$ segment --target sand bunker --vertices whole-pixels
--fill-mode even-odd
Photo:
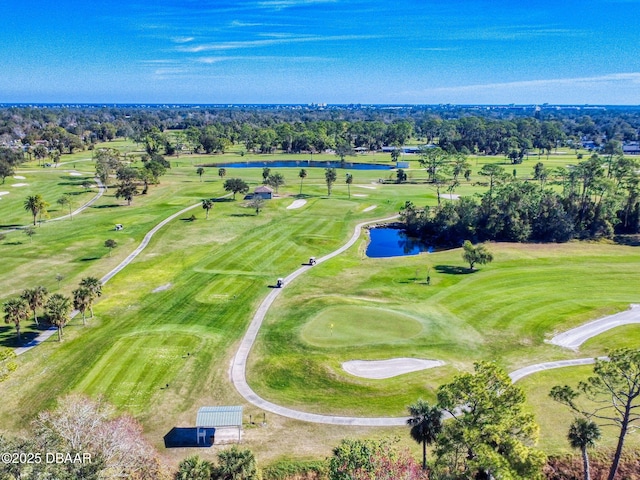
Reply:
[[[367,189],[370,189],[375,190],[376,188],[375,186],[363,185],[355,185],[355,186]]]
[[[18,179],[22,180],[26,179],[26,177],[18,175],[13,176],[14,179]]]
[[[167,283],[167,284],[160,286],[153,290],[152,293],[155,293],[167,290],[173,285],[171,283]]]
[[[307,203],[307,201],[303,199],[298,199],[293,202],[293,203],[286,207],[288,209],[295,209],[299,208],[303,206]]]
[[[354,194],[356,193],[352,194],[352,196],[357,197],[366,197],[369,195],[365,194]]]
[[[445,364],[443,361],[411,358],[396,358],[394,359],[375,361],[350,361],[342,363],[342,368],[348,373],[355,376],[371,379],[383,379],[395,377],[403,374],[441,366]]]
[[[440,197],[446,199],[452,200],[456,200],[460,198],[461,197],[457,194],[441,194]]]
[[[368,212],[373,210],[378,207],[376,206],[378,205],[373,205],[369,207],[368,207],[363,210],[363,212]]]
[[[26,186],[29,184],[25,183],[18,183],[11,185],[14,187],[21,187]]]
[[[4,195],[6,195],[10,193],[11,192],[5,191],[0,191],[0,197]]]
[[[70,172],[69,175],[74,176],[83,176],[83,174],[78,172]]]

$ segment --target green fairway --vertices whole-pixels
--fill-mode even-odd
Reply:
[[[365,257],[366,234],[346,253],[315,267],[289,285],[271,308],[249,359],[247,378],[252,388],[267,400],[307,411],[368,416],[406,414],[406,406],[420,397],[433,400],[437,387],[479,360],[494,359],[510,370],[536,362],[600,354],[618,344],[637,346],[640,335],[637,325],[613,330],[585,344],[580,354],[544,343],[554,333],[640,302],[636,279],[640,261],[638,248],[604,243],[571,243],[559,245],[490,244],[496,260],[467,274],[459,249],[404,258],[372,259]],[[263,413],[240,398],[228,379],[229,361],[255,310],[277,278],[287,276],[312,256],[320,257],[345,244],[358,222],[395,215],[407,199],[418,205],[436,204],[435,190],[428,184],[377,184],[394,172],[356,171],[350,197],[342,171],[329,198],[323,169],[310,169],[302,185],[304,207],[287,210],[300,193],[299,169],[278,169],[288,182],[257,216],[242,198],[215,201],[207,221],[200,205],[161,229],[138,258],[104,286],[103,294],[85,328],[78,316],[66,329],[63,343],[53,338],[18,359],[19,368],[0,388],[5,410],[16,414],[4,416],[0,428],[20,432],[42,409],[51,407],[59,396],[74,391],[102,397],[142,420],[148,439],[162,449],[162,437],[176,425],[191,425],[201,405],[242,404],[255,416]],[[216,168],[207,168],[201,180],[196,173],[196,164],[240,158],[235,152],[220,156],[186,155],[171,160],[172,168],[146,195],[136,195],[131,206],[116,198],[112,188],[93,206],[73,219],[41,224],[31,241],[20,231],[10,232],[0,244],[5,274],[0,277],[1,302],[39,284],[68,295],[84,276],[103,277],[138,246],[144,235],[162,220],[188,206],[226,194]],[[68,164],[52,169],[25,167],[26,187],[0,187],[11,192],[0,201],[4,225],[26,225],[31,220],[16,192],[42,193],[52,206],[60,194],[81,191],[73,200],[78,206],[96,193],[77,187],[83,178],[60,173]],[[340,365],[347,360],[379,360],[406,357],[444,360],[445,366],[383,380],[368,380],[345,373]],[[289,442],[275,441],[269,449],[264,443],[273,431],[248,431],[246,443],[268,458],[293,448]],[[226,178],[242,178],[253,188],[262,184],[262,166],[246,169],[228,169]],[[314,454],[346,431],[329,427],[313,426],[322,438],[307,448]],[[274,428],[288,428],[293,439],[308,431],[308,424],[273,418]],[[552,422],[542,422],[546,447],[560,449],[565,432],[551,432]],[[536,390],[531,407],[554,415],[562,409]],[[90,176],[94,168],[87,151],[75,156],[76,170]],[[18,347],[14,327],[1,324],[0,345]],[[469,182],[459,186],[460,194],[472,194],[485,188]],[[426,172],[412,159],[413,180],[426,179]],[[29,319],[22,327],[26,341],[38,332]],[[547,383],[562,380],[562,371],[551,371]],[[110,256],[104,243],[108,238],[118,241]],[[366,155],[367,161],[388,161],[388,156]],[[483,157],[474,162],[474,172],[489,160]],[[274,156],[245,155],[256,162]],[[533,167],[531,161],[520,166],[523,175]],[[139,153],[129,141],[118,146]],[[65,213],[55,207],[51,206],[51,218]],[[124,231],[114,231],[116,222],[125,225]],[[361,436],[371,431],[354,429]]]
[[[391,310],[367,307],[341,306],[339,307],[329,307],[323,310],[313,318],[302,328],[301,335],[302,339],[312,345],[320,347],[341,347],[348,346],[393,343],[397,341],[411,338],[419,334],[423,328],[420,321]]]

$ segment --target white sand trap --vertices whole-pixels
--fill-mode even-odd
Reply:
[[[167,283],[167,284],[160,286],[153,290],[152,293],[155,293],[167,290],[173,285],[171,283]]]
[[[403,374],[441,366],[445,364],[443,361],[411,358],[394,358],[394,359],[375,361],[350,361],[342,363],[342,367],[346,372],[359,377],[371,379],[383,379],[395,377]]]
[[[457,194],[441,194],[440,197],[446,199],[452,200],[456,200],[460,198],[461,197]]]
[[[12,187],[21,187],[29,185],[26,183],[15,183],[17,184],[13,184]]]
[[[363,210],[363,212],[368,212],[373,210],[378,207],[376,206],[378,205],[373,205],[369,207],[368,207]]]
[[[286,207],[288,209],[295,209],[300,208],[306,204],[307,202],[306,200],[302,199],[298,199],[293,202],[293,203]]]
[[[353,194],[354,197],[368,197],[368,195],[366,194]]]
[[[83,176],[83,174],[78,172],[70,172],[69,175],[74,176]]]
[[[376,188],[377,187],[366,185],[355,185],[355,186],[367,189],[370,189],[375,190]]]
[[[0,197],[4,195],[6,195],[10,193],[11,192],[5,191],[0,191]]]
[[[14,180],[15,179],[23,180],[27,178],[26,177],[18,175],[13,176]]]

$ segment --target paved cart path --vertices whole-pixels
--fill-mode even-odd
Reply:
[[[71,217],[80,213],[95,203],[106,191],[106,187],[96,177],[95,181],[99,189],[95,196],[74,211],[70,214],[63,215],[52,219],[45,220],[38,223],[47,223],[62,220]],[[0,230],[0,233],[7,233],[16,231],[33,225],[24,225],[26,226],[12,228],[10,229]]]
[[[100,279],[103,285],[109,281],[114,276],[132,262],[147,246],[155,233],[168,223],[183,214],[194,208],[201,206],[201,203],[197,203],[181,210],[168,217],[159,223],[146,234],[139,246],[116,267]],[[14,349],[15,355],[20,355],[35,347],[48,339],[57,332],[57,327],[51,327],[40,334],[35,338],[21,347]],[[69,317],[72,319],[80,312],[74,309]]]
[[[230,365],[230,378],[239,393],[250,403],[266,411],[290,418],[313,423],[360,426],[397,426],[406,425],[407,417],[360,417],[325,415],[305,412],[275,404],[264,399],[254,392],[248,384],[246,377],[246,369],[248,357],[267,312],[282,290],[281,288],[273,288],[259,306],[246,332]],[[548,362],[532,365],[519,369],[511,373],[510,377],[514,383],[529,375],[549,369],[592,364],[596,361],[592,358],[585,358],[560,361]],[[316,260],[318,265],[342,253],[356,243],[364,226],[369,224],[389,221],[398,217],[396,216],[361,223],[357,225],[352,236],[346,244],[333,252]],[[284,279],[285,289],[288,284],[313,267],[306,265],[296,270]],[[599,334],[600,330],[592,328],[587,330],[594,336]]]
[[[595,320],[557,335],[552,338],[549,343],[576,350],[586,341],[606,331],[620,326],[629,324],[640,323],[640,305],[636,304],[632,304],[629,310]]]
[[[274,287],[259,306],[249,326],[231,363],[230,370],[231,380],[238,391],[248,402],[266,411],[290,418],[315,423],[339,425],[366,426],[399,426],[406,425],[407,417],[360,417],[325,415],[305,412],[274,404],[258,396],[249,386],[246,379],[246,367],[248,357],[267,312],[283,289]],[[594,321],[555,336],[549,343],[576,349],[588,339],[612,328],[629,323],[640,323],[640,305],[632,305],[630,310]],[[145,249],[156,232],[179,216],[202,204],[198,203],[176,212],[159,223],[146,234],[139,246],[118,265],[101,279],[103,285],[128,265]],[[543,363],[527,366],[510,373],[510,377],[514,383],[529,375],[550,369],[592,364],[596,361],[592,358],[585,358]],[[396,219],[396,215],[391,217],[365,222],[356,225],[353,235],[345,244],[336,250],[316,260],[317,265],[343,253],[357,242],[364,226],[374,223],[384,222]],[[35,347],[55,334],[57,329],[54,327],[43,332],[36,338],[22,347],[15,349],[15,354],[19,355]],[[296,270],[284,279],[285,286],[313,267],[305,265]],[[75,215],[92,205],[105,191],[104,186],[98,182],[100,189],[97,195],[73,213]],[[49,221],[59,220],[69,216],[65,215]],[[73,310],[71,319],[80,312]]]

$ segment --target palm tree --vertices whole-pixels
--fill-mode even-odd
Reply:
[[[4,309],[5,313],[4,320],[7,324],[11,323],[15,324],[18,340],[19,342],[21,338],[20,327],[20,323],[28,318],[28,305],[25,299],[21,297],[10,299],[4,303]]]
[[[36,225],[37,216],[45,212],[48,205],[44,200],[40,194],[37,194],[32,196],[28,196],[24,203],[24,209],[31,212],[33,216],[33,225]]]
[[[92,295],[91,298],[91,303],[89,304],[89,308],[91,312],[91,318],[95,317],[94,316],[92,306],[95,299],[101,296],[102,288],[102,283],[98,278],[94,277],[87,277],[80,280],[79,286],[88,288]]]
[[[346,183],[348,187],[348,196],[350,199],[350,185],[352,184],[353,180],[353,175],[349,173],[347,173],[346,176]]]
[[[326,168],[325,171],[325,177],[328,190],[328,196],[330,196],[333,183],[337,180],[337,176],[335,168]]]
[[[202,202],[202,208],[206,210],[206,219],[208,219],[209,213],[209,212],[213,206],[213,199],[203,199]]]
[[[303,180],[307,177],[307,173],[306,169],[301,169],[298,176],[301,180],[300,187],[300,195],[302,195],[302,188]]]
[[[211,462],[201,459],[197,454],[184,459],[180,462],[178,470],[175,475],[175,480],[210,480],[212,475],[213,465]]]
[[[73,219],[72,215],[71,204],[70,198],[68,194],[65,194],[56,201],[61,207],[63,207],[67,206],[69,209],[69,215],[71,220]]]
[[[44,306],[48,293],[47,289],[43,286],[38,286],[32,289],[28,289],[24,290],[21,296],[27,303],[32,311],[34,316],[34,321],[38,326],[37,309]]]
[[[426,446],[434,441],[442,429],[442,411],[439,407],[430,405],[427,401],[420,399],[415,403],[407,407],[411,417],[407,420],[407,424],[411,426],[410,435],[417,443],[421,443],[423,447],[423,457],[422,468],[426,471]]]
[[[591,480],[589,462],[587,451],[587,448],[595,446],[596,441],[601,437],[601,433],[597,424],[586,418],[576,418],[570,426],[567,437],[571,446],[581,450],[583,460],[584,472],[584,480]]]
[[[246,480],[256,480],[261,478],[257,466],[254,454],[249,449],[241,450],[234,445],[231,449],[222,451],[218,453],[218,457],[217,478],[225,480],[243,479]]]
[[[60,342],[62,338],[63,329],[69,320],[72,307],[70,299],[62,294],[56,293],[50,297],[45,306],[49,319],[50,323],[58,328],[58,338]]]
[[[82,286],[72,292],[73,296],[73,307],[81,313],[83,321],[83,325],[86,325],[86,311],[92,306],[93,298],[91,290],[88,288]]]
[[[224,168],[219,168],[218,170],[218,174],[221,179],[223,179],[226,175],[226,169]]]
[[[200,178],[201,183],[202,181],[202,175],[203,175],[205,171],[203,167],[198,167],[200,168],[197,168],[196,172],[199,176]]]

